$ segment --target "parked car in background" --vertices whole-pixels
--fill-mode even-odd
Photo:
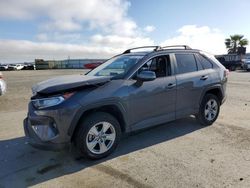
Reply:
[[[1,72],[0,73],[0,96],[4,94],[6,91],[6,84],[3,78],[3,76]]]
[[[36,70],[36,66],[33,64],[24,64],[24,68],[23,66],[22,70]]]
[[[249,71],[250,71],[250,59],[245,59],[243,62],[243,69]]]
[[[0,70],[4,71],[7,70],[8,70],[9,65],[5,64],[1,64],[0,66]]]
[[[97,62],[93,63],[89,63],[84,65],[84,68],[89,69],[93,69],[101,65],[103,62]]]
[[[22,70],[24,67],[24,65],[22,64],[11,64],[8,66],[8,70]]]
[[[30,144],[36,147],[55,150],[64,148],[70,145],[75,145],[80,154],[91,159],[97,159],[102,158],[112,153],[118,144],[122,134],[151,127],[160,124],[168,122],[191,115],[195,115],[198,121],[203,125],[212,125],[216,120],[220,111],[220,107],[226,99],[226,88],[228,71],[215,57],[200,50],[191,49],[190,47],[184,45],[182,46],[169,46],[165,47],[155,46],[149,46],[125,50],[125,52],[110,59],[85,75],[73,75],[57,77],[37,84],[32,87],[33,95],[29,104],[27,116],[24,121],[24,130]]]

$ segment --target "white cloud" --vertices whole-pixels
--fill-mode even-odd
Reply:
[[[152,45],[153,41],[148,38],[142,38],[138,37],[134,38],[126,37],[121,37],[112,35],[106,36],[98,35],[94,35],[91,39],[91,44],[76,44],[53,42],[34,42],[26,40],[0,40],[0,58],[3,63],[8,62],[31,62],[38,58],[47,59],[65,59],[69,56],[72,58],[109,58],[117,54],[121,53],[129,47],[133,47],[145,45]],[[40,38],[47,38],[41,33]]]
[[[10,0],[6,1],[2,0],[0,3],[0,18],[5,19],[27,20],[32,19],[47,18],[41,24],[41,29],[48,31],[52,30],[55,31],[78,31],[84,29],[101,29],[110,33],[115,34],[130,36],[136,33],[137,26],[135,22],[127,16],[127,11],[130,5],[130,3],[126,0],[93,0],[89,1],[81,0],[44,0],[40,1],[34,0]]]
[[[65,33],[55,32],[50,34],[42,33],[37,35],[38,42],[34,42],[25,40],[0,40],[0,58],[2,62],[9,62],[32,61],[36,58],[53,59],[63,59],[69,56],[72,58],[107,58],[122,52],[127,48],[146,45],[154,45],[154,42],[151,38],[140,35],[134,36],[127,36],[111,34],[107,35],[100,34],[96,34],[90,37],[84,44],[80,34],[78,33]],[[213,29],[206,26],[200,27],[193,25],[186,25],[177,30],[178,35],[172,38],[170,38],[161,43],[161,46],[168,45],[186,44],[193,48],[200,49],[215,54],[226,53],[224,42],[225,37],[221,31],[217,29]]]
[[[37,58],[50,59],[65,59],[69,56],[72,58],[108,58],[116,54],[123,52],[124,49],[120,48],[116,48],[104,46],[94,46],[88,45],[72,44],[68,44],[52,42],[35,42],[24,40],[0,40],[0,58],[2,63],[9,62],[23,62],[25,61],[30,62],[35,61],[33,60]]]
[[[161,44],[162,46],[171,45],[179,45],[184,44],[188,45],[192,48],[196,48],[199,49],[215,54],[219,54],[226,53],[226,50],[224,42],[225,38],[224,34],[218,29],[214,28],[210,28],[207,26],[199,27],[195,25],[186,25],[182,27],[177,31],[179,35],[172,38],[170,38],[166,40]]]
[[[41,24],[40,28],[43,30],[48,31],[63,31],[67,32],[76,31],[80,31],[82,28],[81,24],[79,23],[67,20],[56,20],[52,21]]]
[[[156,27],[155,29],[155,26],[149,25],[145,27],[144,26],[144,31],[149,33],[155,31]]]
[[[39,25],[38,29],[39,31],[34,37],[37,41],[21,40],[0,40],[0,61],[6,62],[34,61],[35,58],[54,59],[63,59],[69,56],[73,58],[106,58],[122,52],[127,48],[146,45],[154,45],[154,40],[146,36],[156,28],[152,25],[148,25],[143,28],[139,27],[134,20],[128,17],[127,13],[130,3],[126,0],[93,0],[89,1],[81,0],[45,0],[41,1],[29,0],[10,0],[6,1],[0,0],[0,19],[30,20],[31,19],[35,20]],[[206,27],[208,26],[199,27],[195,25],[186,25],[177,30],[177,36],[168,39],[161,43],[161,45],[167,45],[186,44],[192,47],[204,50],[215,54],[226,53],[224,42],[225,37],[221,31],[217,29]],[[88,35],[85,37],[85,31],[87,31]],[[89,37],[90,32],[92,36]]]
[[[123,37],[116,35],[108,35],[104,36],[100,34],[98,34],[91,37],[91,42],[93,45],[100,46],[111,46],[113,47],[127,49],[125,48],[140,46],[149,45],[153,45],[154,43],[154,41],[152,39],[143,37]]]
[[[45,33],[38,33],[40,34],[36,35],[36,39],[39,41],[48,41],[48,35]]]
[[[81,39],[81,34],[79,33],[67,33],[55,32],[51,32],[49,33],[38,33],[40,34],[36,35],[36,39],[40,42],[53,42],[74,43],[78,43],[82,42]]]
[[[134,47],[144,45],[151,45],[155,42],[146,36],[142,31],[150,32],[154,30],[154,26],[148,26],[144,28],[139,28],[135,21],[126,14],[130,5],[129,0],[93,0],[89,1],[81,0],[44,0],[40,1],[32,0],[14,0],[0,1],[0,19],[9,20],[9,19],[18,20],[33,20],[37,23],[38,29],[38,33],[34,33],[34,37],[35,41],[23,40],[0,40],[0,57],[1,61],[9,62],[18,61],[32,61],[36,58],[55,59],[63,59],[69,55],[74,58],[82,57],[108,57],[121,52],[129,47]],[[91,37],[88,36],[91,32]]]

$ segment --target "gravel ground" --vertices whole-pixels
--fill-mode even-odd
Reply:
[[[25,187],[29,186],[46,187],[159,187],[250,187],[250,73],[237,71],[230,73],[227,93],[229,97],[221,109],[220,117],[212,126],[202,127],[191,117],[183,119],[124,137],[115,153],[106,159],[95,161],[91,161],[75,157],[74,151],[51,152],[34,149],[26,143],[21,122],[25,118],[27,111],[27,104],[31,95],[30,87],[35,83],[59,75],[83,73],[83,70],[47,70],[45,71],[22,71],[2,72],[7,81],[8,89],[6,95],[0,97],[0,187]]]

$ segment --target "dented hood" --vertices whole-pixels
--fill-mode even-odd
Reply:
[[[47,94],[57,93],[70,90],[79,89],[85,86],[102,84],[107,82],[110,81],[110,77],[97,76],[77,75],[66,75],[68,76],[63,76],[57,77],[43,81],[33,86],[32,89],[33,95],[40,94],[44,94],[49,95]]]

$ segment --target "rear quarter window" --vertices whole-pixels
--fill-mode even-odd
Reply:
[[[193,72],[197,71],[197,64],[195,58],[193,54],[175,54],[176,59],[178,68],[178,73],[180,74],[184,73]]]
[[[200,62],[203,68],[204,69],[208,69],[213,68],[213,64],[204,56],[200,54],[197,54],[199,62]]]

